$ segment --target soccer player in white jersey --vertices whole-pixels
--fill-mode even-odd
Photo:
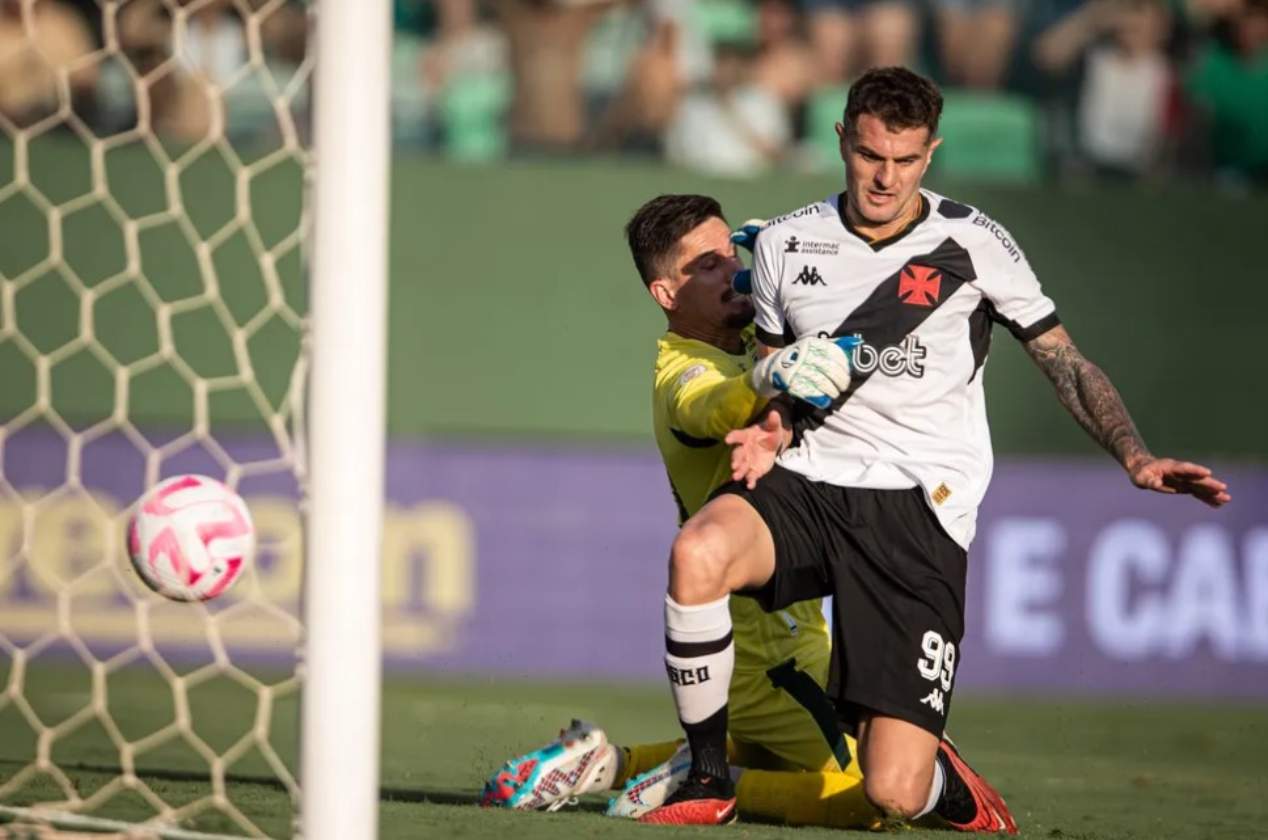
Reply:
[[[957,828],[972,831],[1009,831],[987,789],[941,737],[952,698],[963,627],[967,552],[992,465],[981,372],[993,324],[1007,328],[1054,384],[1059,401],[1141,489],[1192,495],[1214,507],[1229,501],[1227,487],[1204,466],[1151,455],[1107,376],[1078,351],[1011,234],[981,211],[920,188],[936,147],[942,96],[933,83],[901,67],[871,70],[853,84],[838,132],[846,176],[845,191],[772,220],[758,235],[751,280],[760,355],[806,336],[857,336],[852,385],[826,410],[790,408],[730,437],[736,478],[685,524],[672,546],[665,612],[667,663],[671,689],[693,755],[690,776],[645,822],[714,823],[731,819],[735,802],[726,759],[727,687],[734,660],[728,599],[741,592],[771,611],[802,599],[834,595],[834,660],[828,691],[841,714],[855,721],[867,798],[894,821],[936,813]]]

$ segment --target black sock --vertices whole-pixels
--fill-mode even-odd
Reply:
[[[694,724],[683,724],[692,756],[692,774],[698,776],[706,776],[716,779],[730,780],[729,763],[726,750],[726,740],[728,717],[726,705],[706,719]]]
[[[940,749],[936,757],[944,772],[944,786],[942,794],[934,808],[935,813],[951,822],[963,825],[972,821],[977,815],[977,805],[967,785]]]

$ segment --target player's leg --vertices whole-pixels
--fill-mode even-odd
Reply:
[[[733,815],[734,794],[724,749],[729,685],[734,665],[729,593],[744,590],[770,612],[824,594],[829,590],[820,525],[825,515],[810,482],[798,474],[776,467],[751,490],[735,482],[720,488],[715,498],[684,526],[671,552],[671,585],[666,601],[667,668],[673,694],[692,754],[692,768],[687,781],[661,808],[643,818],[649,822],[719,822]]]
[[[937,737],[908,721],[882,715],[866,717],[860,725],[860,751],[865,773],[867,797],[892,819],[906,821],[934,815],[957,830],[979,833],[1016,833],[1017,825],[1000,794],[965,762],[950,739]]]
[[[666,666],[677,711],[690,747],[692,763],[687,780],[662,807],[644,817],[645,821],[665,823],[722,823],[734,819],[735,800],[726,749],[728,691],[734,666],[733,628],[728,602],[731,591],[764,585],[774,571],[774,544],[765,522],[748,502],[729,494],[716,497],[683,525],[671,549],[668,592],[665,601]]]
[[[933,811],[942,788],[935,769],[939,738],[927,730],[900,718],[881,715],[868,715],[861,720],[859,728],[860,763],[864,774],[864,786],[868,799],[891,820],[898,821],[916,819]]]
[[[859,751],[868,799],[891,819],[904,821],[935,813],[959,830],[1015,832],[1016,827],[1000,795],[966,765],[942,738],[952,699],[963,629],[966,552],[944,532],[918,489],[908,491],[841,488],[840,504],[853,523],[845,534],[834,570],[836,655],[840,658],[829,691],[842,709],[852,711],[859,719]]]
[[[757,680],[733,680],[731,735],[741,747],[752,742],[754,755],[740,764],[745,768],[737,778],[737,805],[742,816],[755,817],[790,825],[810,825],[850,829],[875,828],[881,816],[865,795],[855,741],[844,732],[833,704],[823,688],[827,681],[829,652],[826,643],[822,652],[802,651],[807,661],[789,660],[772,667]]]

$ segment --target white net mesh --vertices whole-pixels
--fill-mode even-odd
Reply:
[[[296,800],[298,600],[301,576],[302,391],[305,378],[304,185],[310,164],[305,125],[311,62],[306,53],[308,10],[283,0],[104,0],[90,21],[52,0],[23,0],[0,9],[0,371],[0,807],[0,819],[64,813],[188,832],[275,835],[289,834]],[[210,474],[237,488],[250,505],[261,543],[255,566],[228,594],[204,605],[169,603],[143,589],[128,564],[122,532],[135,499],[160,478],[186,472]]]

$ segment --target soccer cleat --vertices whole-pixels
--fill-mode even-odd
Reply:
[[[661,806],[646,813],[638,819],[640,823],[670,825],[726,825],[734,822],[737,816],[735,788],[730,778],[699,776],[689,773],[679,787],[670,795]]]
[[[574,719],[557,739],[539,749],[509,761],[485,783],[481,799],[481,806],[504,807],[519,810],[556,810],[569,804],[575,804],[577,796],[597,790],[605,786],[600,780],[606,770],[613,771],[616,759],[615,748],[608,743],[605,733],[595,725]]]
[[[967,832],[1017,834],[1018,827],[1001,794],[965,762],[952,742],[944,736],[939,745],[939,751],[947,767],[958,775],[971,795],[976,809],[975,816],[962,824],[943,817],[944,821],[955,830]]]
[[[691,755],[688,745],[684,742],[670,759],[651,769],[630,779],[625,786],[619,796],[610,801],[606,814],[610,816],[637,819],[660,806],[680,787],[690,771]]]

